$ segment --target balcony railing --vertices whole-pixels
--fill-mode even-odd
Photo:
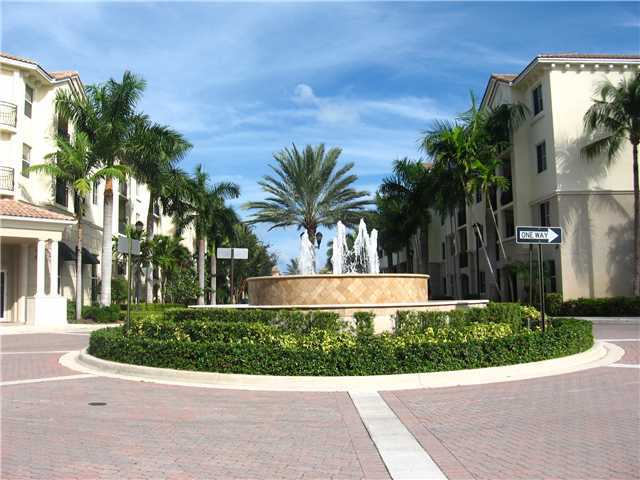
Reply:
[[[0,190],[5,191],[14,191],[14,168],[4,166],[0,166]]]
[[[0,124],[11,127],[16,128],[17,110],[16,105],[8,102],[0,101]]]

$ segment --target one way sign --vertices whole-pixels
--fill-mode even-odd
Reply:
[[[562,243],[562,228],[558,227],[548,227],[526,226],[518,226],[516,229],[516,243],[521,244],[558,244]]]

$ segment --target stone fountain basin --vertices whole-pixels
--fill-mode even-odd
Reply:
[[[272,306],[294,306],[332,307],[341,306],[374,305],[423,304],[428,301],[428,285],[429,275],[413,274],[343,274],[339,275],[328,274],[324,275],[297,275],[254,277],[248,279],[249,305]]]

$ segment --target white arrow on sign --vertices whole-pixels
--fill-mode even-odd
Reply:
[[[550,243],[554,240],[559,236],[555,231],[549,228],[547,231],[547,242]]]

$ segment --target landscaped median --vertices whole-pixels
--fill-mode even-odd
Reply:
[[[105,329],[92,333],[88,353],[96,357],[116,362],[154,367],[210,372],[281,376],[357,376],[417,373],[480,368],[531,362],[572,355],[589,349],[594,345],[590,322],[572,319],[554,320],[544,334],[538,328],[526,329],[520,306],[515,304],[490,304],[487,308],[448,312],[398,312],[395,332],[373,335],[371,328],[372,317],[364,312],[356,316],[355,325],[348,325],[336,315],[328,312],[307,313],[282,311],[173,309],[159,315],[138,319],[127,330],[123,327]]]

